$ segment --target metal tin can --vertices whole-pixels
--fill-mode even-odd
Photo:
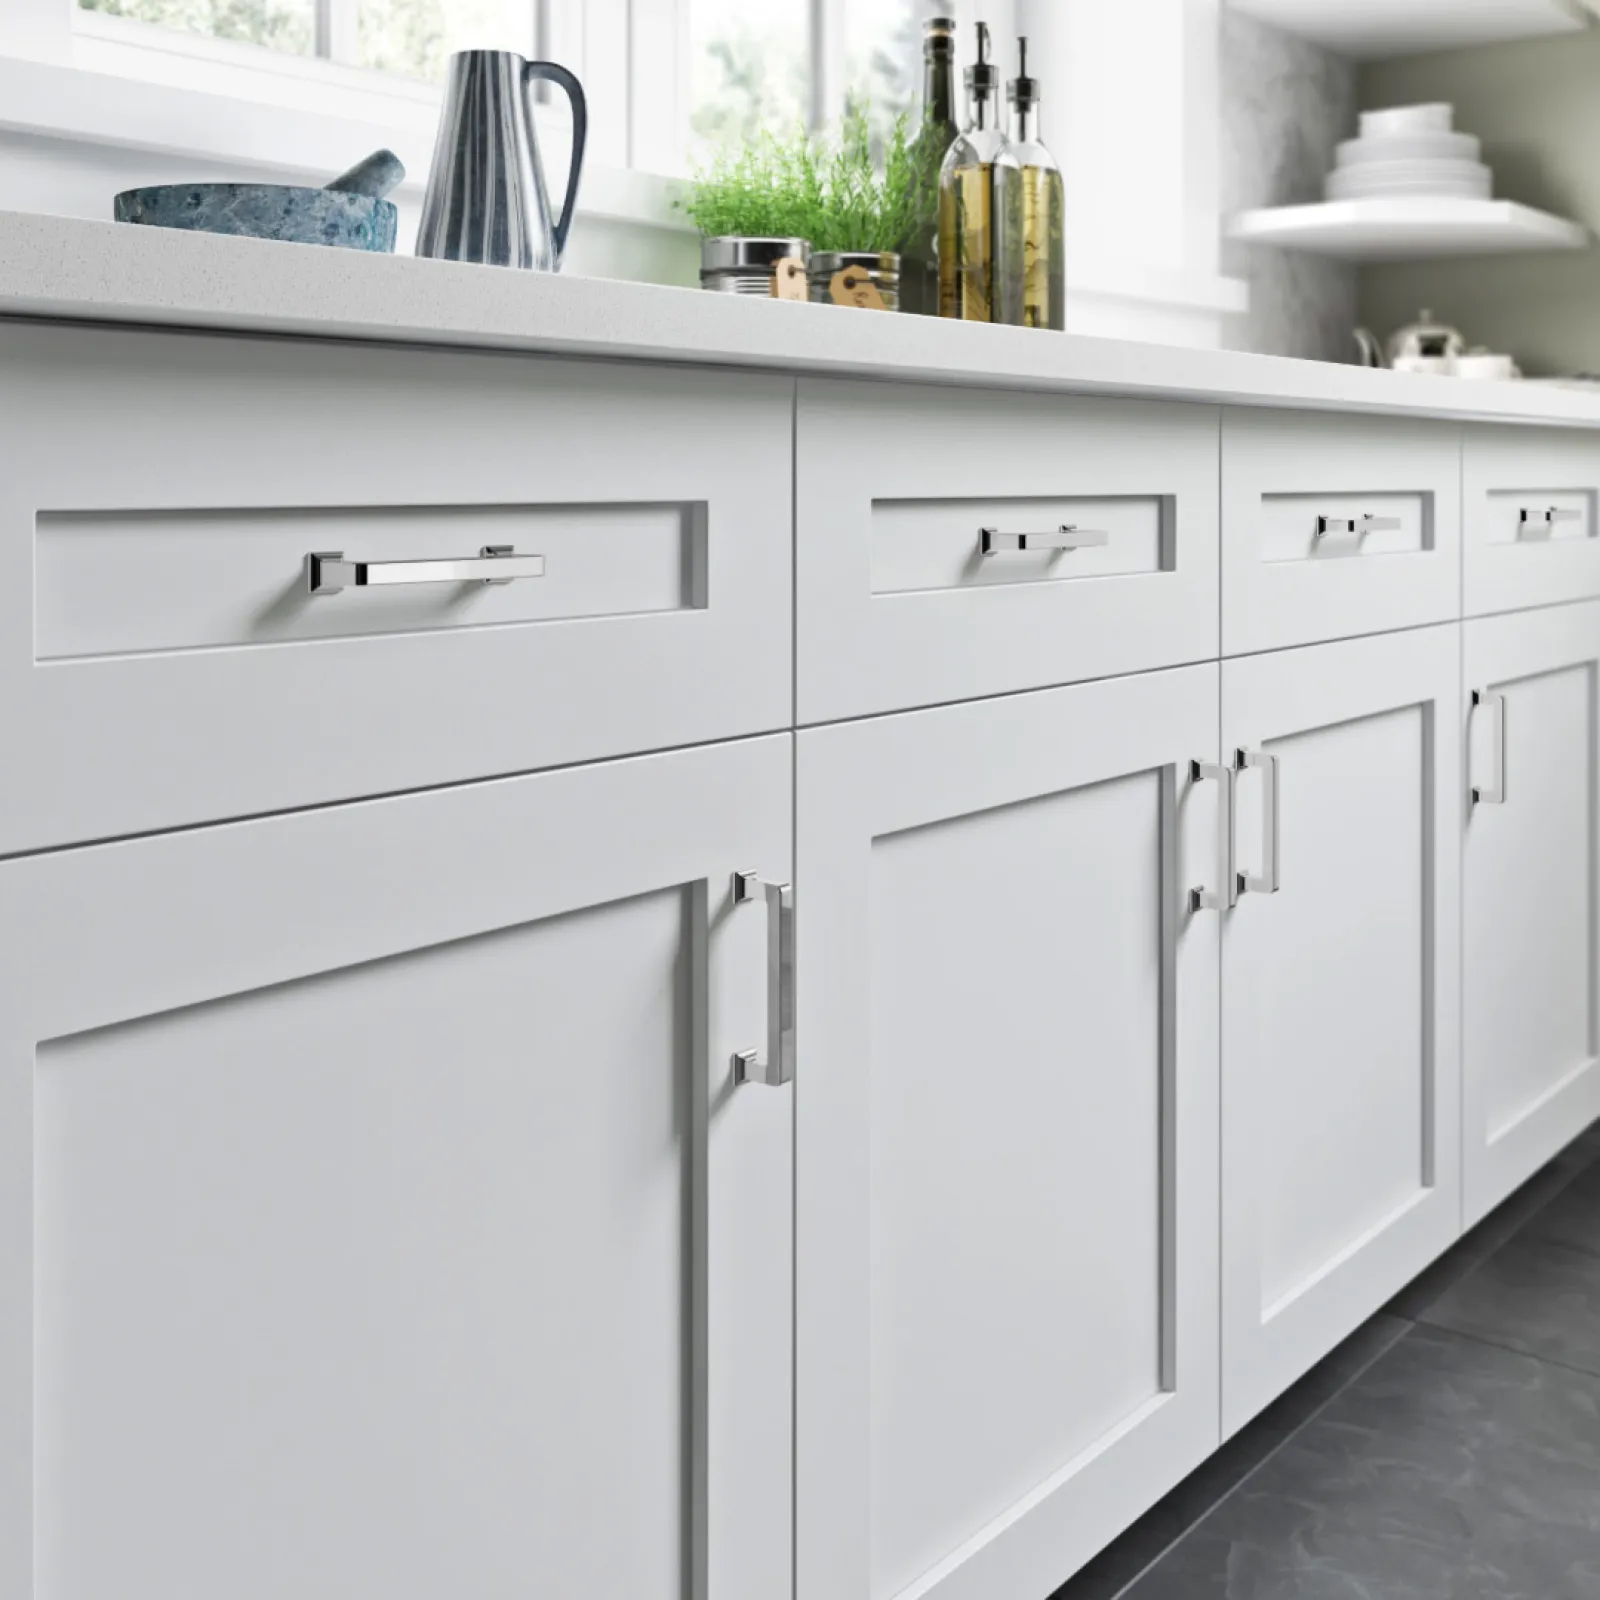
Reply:
[[[856,306],[895,311],[899,309],[901,257],[896,252],[852,252],[828,251],[812,255],[808,274],[809,296],[812,302]]]
[[[805,239],[766,237],[718,236],[703,239],[700,278],[702,288],[723,292],[766,297],[772,295],[775,263],[786,258],[797,258],[804,264],[810,264],[811,245]]]

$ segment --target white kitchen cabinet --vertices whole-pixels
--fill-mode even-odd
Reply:
[[[1461,548],[1461,434],[1458,427],[1411,419],[1232,409],[1224,412],[1222,431],[1222,654],[1231,656],[1455,620],[1460,614]]]
[[[776,375],[691,372],[472,354],[9,323],[0,333],[0,711],[11,776],[0,792],[0,855],[784,729],[791,725],[792,381]],[[367,584],[313,595],[309,557],[330,551],[366,565]],[[496,581],[496,548],[543,562],[514,581]]]
[[[1469,617],[1600,596],[1600,439],[1592,431],[1481,427],[1465,432],[1463,467],[1463,512],[1464,614]]]
[[[796,436],[797,709],[801,725],[1024,690],[1216,657],[1218,413],[1214,408],[803,379],[798,386]]]
[[[1218,668],[1206,665],[806,731],[797,738],[798,1016],[796,1256],[797,1600],[1039,1600],[1213,1449],[1218,1438],[1217,1257],[1218,914],[1188,909],[1191,888],[1219,888],[1218,781],[1190,778],[1190,760],[1215,761]]]
[[[1595,779],[1600,756],[1600,603],[1592,602],[1469,622],[1464,628],[1464,682],[1469,695],[1463,905],[1464,1040],[1463,1044],[1464,1222],[1474,1224],[1600,1114],[1600,1065],[1596,1018],[1600,1010],[1600,953],[1596,940],[1600,831]]]
[[[1222,1311],[1224,1432],[1236,1429],[1377,1309],[1458,1235],[1460,1218],[1459,875],[1462,804],[1458,625],[1225,662],[1222,671],[1222,747],[1246,753],[1236,781],[1237,903],[1224,917],[1222,972]]]
[[[0,1595],[103,1600],[107,1595],[520,1600],[529,1595],[784,1600],[791,1592],[791,1088],[729,1081],[734,1051],[766,1048],[768,918],[764,904],[733,904],[730,874],[789,875],[791,737],[781,736],[19,859],[0,868]]]

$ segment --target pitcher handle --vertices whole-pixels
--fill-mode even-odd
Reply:
[[[550,81],[562,88],[571,101],[572,121],[571,161],[564,202],[560,216],[553,229],[555,268],[560,269],[576,199],[587,134],[587,98],[577,77],[562,65],[546,61],[529,61],[524,66],[523,83],[531,123],[533,116],[532,82],[536,80]]]

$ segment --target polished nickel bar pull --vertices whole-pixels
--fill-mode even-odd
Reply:
[[[986,557],[1009,551],[1064,550],[1107,546],[1110,538],[1109,531],[1079,528],[1073,525],[1062,525],[1054,531],[1010,533],[987,527],[980,529],[980,551]]]
[[[1238,894],[1250,893],[1277,894],[1280,888],[1279,759],[1276,755],[1242,749],[1236,751],[1235,770],[1257,769],[1263,774],[1263,814],[1262,871],[1257,876],[1237,871],[1235,879]]]
[[[792,1082],[795,1062],[795,938],[793,885],[762,880],[755,872],[737,872],[733,878],[733,898],[736,905],[765,896],[768,913],[767,978],[768,990],[768,1038],[765,1058],[756,1050],[737,1051],[732,1060],[735,1084],[752,1083],[778,1087]]]
[[[1396,530],[1401,527],[1401,519],[1397,517],[1369,515],[1352,518],[1342,518],[1319,515],[1317,520],[1316,537],[1320,539],[1331,534],[1339,534],[1361,536],[1374,531]]]
[[[347,559],[341,551],[309,553],[306,559],[308,591],[313,595],[333,595],[347,588],[379,587],[439,583],[505,584],[520,578],[539,578],[545,575],[545,558],[541,555],[517,555],[511,545],[485,545],[476,557],[426,560],[364,561]]]
[[[1519,509],[1519,532],[1528,529],[1548,530],[1557,523],[1580,520],[1582,513],[1579,509],[1551,506],[1546,508],[1532,508],[1524,507]]]
[[[1189,909],[1193,912],[1205,909],[1220,911],[1230,909],[1237,904],[1234,858],[1234,816],[1235,772],[1230,766],[1193,760],[1188,767],[1191,784],[1214,779],[1220,786],[1217,820],[1217,880],[1220,887],[1214,890],[1196,886],[1189,891]]]
[[[1495,780],[1492,786],[1471,786],[1471,799],[1476,804],[1504,804],[1506,799],[1506,704],[1504,694],[1498,691],[1476,690],[1472,692],[1473,707],[1485,707],[1494,713],[1493,767]]]

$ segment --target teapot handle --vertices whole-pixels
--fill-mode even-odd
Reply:
[[[575,205],[587,134],[587,98],[577,77],[565,67],[548,61],[528,61],[523,68],[523,83],[528,102],[528,115],[531,123],[533,115],[531,85],[536,80],[550,81],[562,88],[569,97],[572,113],[571,161],[562,211],[553,231],[555,267],[559,270]]]

